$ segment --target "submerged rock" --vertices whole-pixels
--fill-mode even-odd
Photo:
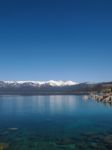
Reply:
[[[8,150],[9,148],[9,144],[7,143],[0,143],[0,150]]]
[[[19,129],[18,128],[7,128],[11,131],[15,131]]]
[[[112,147],[112,135],[109,135],[105,136],[103,141],[105,142],[103,143],[110,144]]]
[[[86,102],[89,98],[89,96],[88,95],[84,95],[83,98]]]
[[[59,139],[56,143],[59,145],[63,145],[74,144],[74,143],[73,139],[69,138],[63,138]]]

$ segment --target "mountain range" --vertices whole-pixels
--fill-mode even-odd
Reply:
[[[57,81],[52,80],[48,81],[0,81],[0,94],[23,94],[30,95],[35,94],[33,95],[40,94],[87,94],[94,91],[100,91],[104,89],[112,88],[112,82],[93,83],[86,82],[84,83],[80,83],[72,81]]]
[[[7,86],[17,87],[20,86],[30,86],[34,87],[32,86],[36,87],[49,86],[55,87],[53,86],[59,87],[57,86],[61,87],[66,86],[70,86],[78,84],[77,82],[69,81],[60,81],[62,80],[58,81],[51,80],[49,81],[0,81],[0,87]]]

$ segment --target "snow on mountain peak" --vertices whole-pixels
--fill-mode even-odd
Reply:
[[[15,84],[13,85],[20,84],[24,84],[24,83],[38,85],[39,86],[44,85],[48,84],[46,85],[55,86],[70,86],[78,84],[77,82],[69,81],[64,81],[60,80],[58,81],[52,80],[48,80],[50,81],[3,81],[4,83],[9,84]]]

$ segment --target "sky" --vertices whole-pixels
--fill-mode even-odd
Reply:
[[[84,82],[89,81],[93,82],[112,81],[112,0],[9,0],[0,1],[0,80],[71,80],[79,82]]]

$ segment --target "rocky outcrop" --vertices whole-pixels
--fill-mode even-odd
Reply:
[[[108,93],[110,94],[103,94],[99,95],[93,94],[91,95],[93,99],[99,101],[108,103],[112,103],[112,93]]]

